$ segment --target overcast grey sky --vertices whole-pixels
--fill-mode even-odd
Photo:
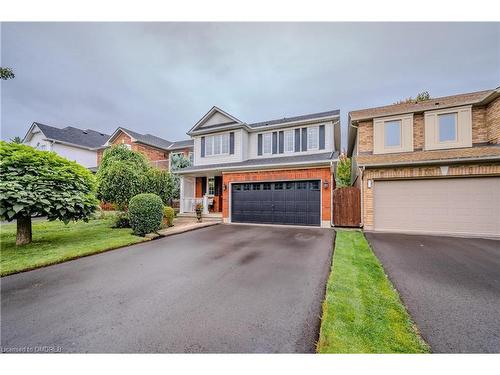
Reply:
[[[500,23],[3,23],[1,27],[1,65],[15,69],[16,79],[1,82],[1,111],[2,139],[23,135],[33,121],[61,127],[69,125],[111,133],[119,125],[144,133],[148,132],[170,140],[186,139],[186,131],[215,104],[246,123],[340,108],[344,129],[349,110],[388,104],[425,90],[436,96],[493,88],[500,85]]]

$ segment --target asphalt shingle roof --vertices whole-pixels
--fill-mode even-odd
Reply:
[[[487,90],[483,91],[462,94],[443,97],[434,98],[416,103],[403,103],[371,108],[352,111],[349,113],[351,121],[356,121],[380,117],[412,112],[419,112],[456,106],[480,103],[496,91],[494,90]]]
[[[337,110],[315,113],[298,116],[291,117],[287,117],[279,119],[265,121],[248,124],[249,128],[254,128],[266,126],[276,125],[289,122],[300,121],[330,116],[336,116],[340,114],[340,112],[337,108]]]
[[[186,140],[176,141],[172,142],[171,147],[170,145],[169,149],[174,149],[186,147],[193,147],[194,145],[194,140],[192,139],[188,140]]]
[[[35,124],[47,138],[57,141],[78,145],[87,148],[97,148],[103,145],[109,139],[110,135],[99,132],[94,130],[88,129],[83,130],[81,129],[69,126],[64,128],[59,128],[35,122]]]
[[[183,173],[191,171],[208,170],[224,168],[247,167],[265,165],[281,165],[285,166],[288,164],[301,163],[314,162],[329,161],[338,157],[338,153],[324,152],[324,153],[290,156],[278,156],[267,158],[260,158],[250,159],[240,162],[226,163],[222,163],[206,165],[202,165],[186,167],[179,171]]]
[[[149,134],[143,134],[121,127],[120,128],[139,142],[155,147],[166,150],[168,149],[168,147],[173,143],[169,141],[159,137]]]

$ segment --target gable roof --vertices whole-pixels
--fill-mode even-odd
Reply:
[[[168,150],[181,148],[192,147],[194,143],[193,140],[185,140],[173,142],[164,139],[150,134],[142,134],[123,127],[118,127],[109,138],[109,139],[106,145],[109,145],[116,136],[121,132],[123,132],[131,137],[132,141],[141,143],[163,150]]]
[[[35,126],[39,128],[46,138],[53,141],[72,145],[83,148],[92,149],[98,148],[107,142],[110,136],[107,134],[90,129],[83,130],[75,127],[69,126],[64,128],[60,128],[36,122],[34,122],[24,137],[23,142],[28,139]]]
[[[224,111],[216,106],[213,106],[191,129],[186,133],[190,135],[202,129],[221,127],[225,127],[232,126],[230,127],[238,126],[242,126],[247,125],[235,117]],[[215,123],[209,123],[210,119],[214,117],[217,114],[221,115],[220,118],[225,120],[223,122]]]
[[[416,103],[403,103],[384,106],[365,109],[352,111],[349,114],[350,121],[356,121],[367,120],[378,117],[382,117],[410,113],[421,112],[425,111],[465,105],[484,104],[495,97],[500,94],[499,88],[495,89],[481,91],[442,97],[434,98]]]

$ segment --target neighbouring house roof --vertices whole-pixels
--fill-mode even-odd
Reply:
[[[351,121],[358,121],[372,119],[372,118],[389,116],[407,113],[412,113],[465,105],[485,104],[500,94],[499,89],[494,89],[481,91],[442,97],[434,98],[416,103],[403,103],[365,109],[352,111],[349,114]]]
[[[106,143],[110,136],[107,134],[90,129],[85,129],[83,130],[75,127],[69,126],[62,128],[51,126],[36,122],[34,122],[24,138],[23,142],[29,139],[35,126],[39,128],[46,138],[53,141],[67,144],[82,148],[93,149],[99,148],[101,146]]]
[[[169,150],[173,150],[178,149],[193,147],[194,145],[194,140],[191,139],[189,140],[174,141],[169,147]]]
[[[185,140],[172,142],[167,140],[160,137],[149,134],[142,134],[132,130],[122,127],[118,127],[108,140],[108,145],[121,132],[123,132],[131,137],[132,141],[142,143],[165,151],[182,148],[186,148],[193,147],[193,140]]]
[[[261,158],[249,159],[245,161],[239,162],[192,166],[184,168],[174,173],[187,174],[200,171],[219,170],[227,170],[250,169],[254,167],[269,167],[267,168],[278,167],[280,168],[298,165],[328,164],[338,158],[338,152],[326,152],[322,153],[293,156],[285,156],[266,158]]]

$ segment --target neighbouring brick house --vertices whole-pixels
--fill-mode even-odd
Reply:
[[[365,230],[417,233],[426,233],[500,237],[500,89],[496,89],[431,99],[417,103],[406,103],[353,111],[349,113],[348,154],[353,156],[354,184],[362,190],[362,219]]]
[[[109,140],[98,150],[97,157],[97,165],[99,165],[105,149],[114,145],[123,144],[127,145],[132,150],[137,151],[145,155],[152,165],[158,168],[170,170],[170,164],[171,156],[175,154],[182,154],[192,161],[193,153],[193,141],[189,140],[177,141],[173,142],[148,134],[141,134],[119,126],[109,138]]]
[[[246,123],[214,106],[210,111],[197,122],[188,133],[194,140],[194,160],[193,165],[176,172],[181,176],[180,213],[194,212],[197,203],[203,203],[204,212],[219,213],[225,222],[308,225],[330,227],[332,216],[331,208],[332,194],[335,184],[333,172],[340,148],[340,122],[338,110],[254,123]]]

